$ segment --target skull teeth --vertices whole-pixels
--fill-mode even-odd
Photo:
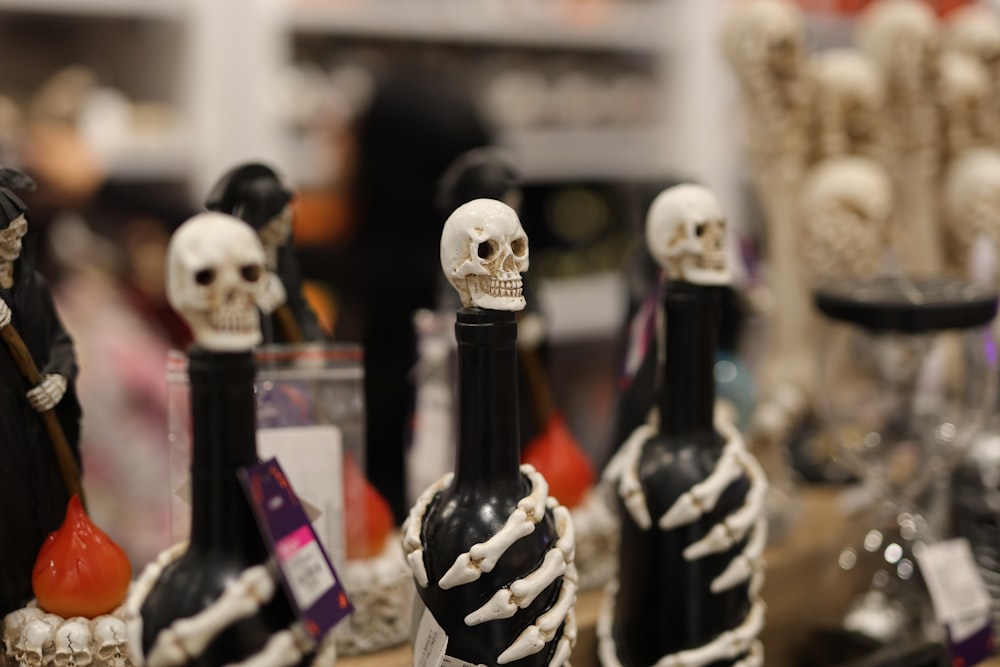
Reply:
[[[522,279],[518,278],[504,280],[504,279],[491,278],[487,285],[487,292],[492,296],[497,297],[516,298],[522,296],[522,291],[523,283]]]
[[[231,332],[247,332],[252,331],[257,322],[257,314],[255,310],[251,309],[223,309],[214,310],[209,313],[209,323],[211,327],[217,330]]]

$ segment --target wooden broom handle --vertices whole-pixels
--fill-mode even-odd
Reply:
[[[85,498],[81,481],[81,473],[62,428],[53,409],[40,412],[52,443],[60,472],[67,490],[71,496],[77,494],[86,509]],[[31,355],[20,334],[12,324],[0,328],[0,334],[6,343],[20,372],[32,387],[37,386],[41,381],[40,373]]]

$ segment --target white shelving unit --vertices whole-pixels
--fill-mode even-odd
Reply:
[[[108,57],[147,63],[151,82],[167,71],[178,80],[173,100],[183,121],[184,142],[171,142],[169,149],[129,149],[110,156],[109,162],[117,175],[136,178],[175,176],[190,180],[193,197],[199,201],[217,175],[237,161],[265,156],[278,162],[289,157],[278,118],[275,82],[281,69],[290,63],[297,39],[389,40],[522,49],[541,58],[565,52],[582,53],[592,60],[637,56],[655,64],[663,122],[648,128],[544,128],[506,132],[500,139],[518,159],[522,172],[530,179],[645,179],[679,176],[700,180],[717,190],[729,210],[735,210],[736,145],[734,102],[720,83],[729,80],[718,55],[717,24],[726,0],[637,0],[591,4],[591,9],[563,0],[71,0],[0,0],[0,17],[28,13],[81,21],[109,19],[127,19],[142,23],[170,22],[180,35],[175,48],[160,51],[154,60],[140,53],[124,54],[107,39]],[[4,83],[3,70],[20,65],[0,62],[0,94]],[[130,22],[122,30],[135,30]]]
[[[411,0],[405,3],[391,0],[324,5],[318,4],[292,6],[287,12],[287,29],[302,33],[389,38],[484,45],[524,46],[548,49],[615,50],[626,52],[654,52],[664,48],[662,24],[668,19],[669,4],[656,1],[610,4],[597,11],[594,16],[568,23],[565,18],[569,3],[555,2],[484,0]]]
[[[0,12],[9,11],[24,11],[65,16],[152,19],[181,19],[187,0],[0,0]]]

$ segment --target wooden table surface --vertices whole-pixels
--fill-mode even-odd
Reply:
[[[797,499],[798,515],[792,527],[781,540],[771,545],[766,552],[767,578],[762,594],[768,606],[767,625],[762,636],[766,653],[765,664],[769,667],[786,667],[794,664],[793,657],[807,639],[811,630],[821,627],[836,627],[854,597],[868,586],[871,572],[859,569],[847,573],[837,566],[838,555],[846,547],[859,545],[867,527],[839,511],[839,489],[818,487],[803,489]],[[601,597],[600,590],[583,592],[578,596],[577,609],[579,640],[572,657],[574,667],[597,667],[595,626]],[[404,645],[366,656],[343,657],[337,660],[338,667],[407,667],[410,662],[410,647]],[[999,662],[991,667],[1000,667]]]

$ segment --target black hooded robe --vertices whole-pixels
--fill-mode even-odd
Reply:
[[[0,515],[0,616],[22,606],[32,598],[31,573],[39,550],[46,536],[61,525],[69,498],[59,470],[52,443],[42,417],[28,402],[26,394],[31,387],[19,370],[7,345],[0,345]],[[23,338],[41,375],[58,374],[67,377],[67,389],[55,411],[79,466],[79,430],[81,411],[74,389],[78,369],[73,345],[56,312],[51,295],[42,276],[18,261],[15,265],[14,285],[9,289],[0,288],[0,295],[12,311],[11,323]]]

